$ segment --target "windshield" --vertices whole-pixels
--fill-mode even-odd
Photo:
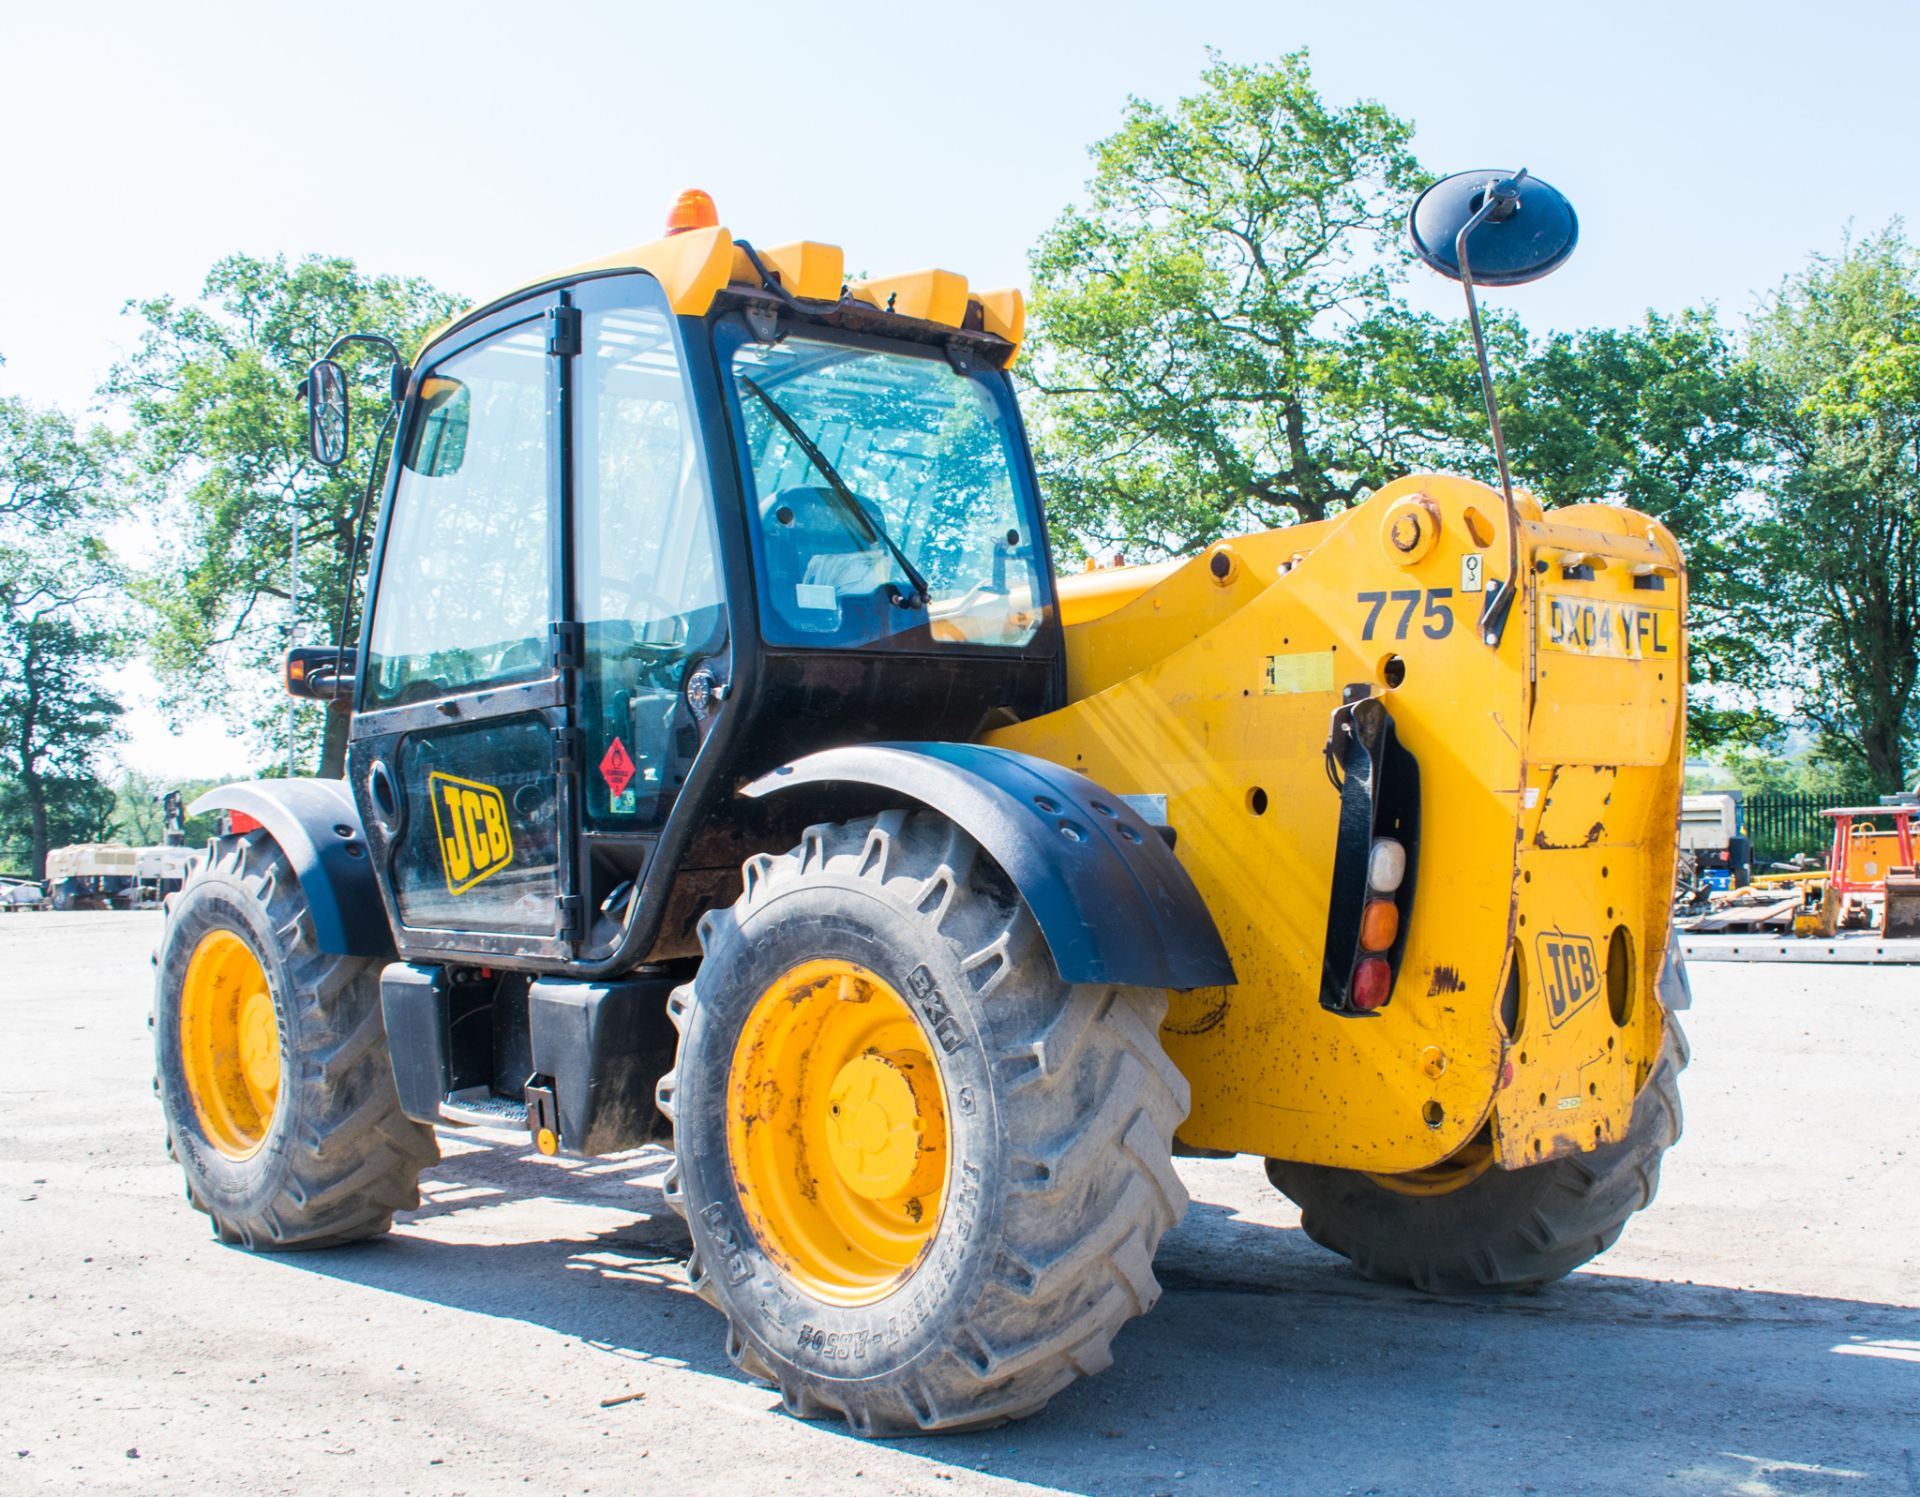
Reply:
[[[738,330],[729,359],[751,485],[766,637],[773,643],[843,646],[1026,645],[1038,632],[1045,600],[1031,488],[1016,478],[1019,449],[1007,392],[997,377],[961,374],[940,351],[898,352],[791,335],[774,344],[757,343]]]

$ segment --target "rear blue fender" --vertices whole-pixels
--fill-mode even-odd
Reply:
[[[869,787],[896,801],[913,801],[943,815],[966,831],[1005,871],[1033,913],[1063,981],[1181,989],[1234,983],[1233,966],[1206,904],[1166,841],[1117,796],[1073,770],[1011,750],[976,744],[895,742],[851,746],[818,752],[774,770],[741,791],[756,798],[805,786]]]
[[[218,809],[239,812],[258,821],[287,857],[311,915],[317,942],[323,952],[362,957],[391,957],[395,950],[358,810],[345,781],[329,779],[270,779],[227,784],[200,796],[189,809],[193,815]]]

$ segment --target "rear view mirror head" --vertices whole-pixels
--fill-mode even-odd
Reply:
[[[1572,254],[1578,239],[1578,220],[1569,201],[1550,185],[1531,175],[1489,168],[1453,174],[1429,186],[1415,202],[1409,216],[1409,231],[1415,251],[1428,266],[1456,281],[1462,277],[1457,250],[1458,235],[1492,195],[1502,200],[1469,234],[1467,250],[1472,282],[1484,286],[1509,286],[1534,281],[1554,271]]]
[[[330,469],[337,468],[345,460],[348,449],[349,421],[349,399],[346,379],[341,366],[331,360],[322,359],[312,366],[305,387],[308,403],[310,449],[315,461]]]

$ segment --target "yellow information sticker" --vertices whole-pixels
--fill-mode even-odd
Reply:
[[[1679,643],[1676,609],[1565,594],[1542,592],[1539,604],[1539,638],[1542,648],[1590,656],[1637,660],[1675,657]]]
[[[1262,694],[1287,694],[1334,691],[1335,683],[1333,653],[1329,650],[1268,656]]]

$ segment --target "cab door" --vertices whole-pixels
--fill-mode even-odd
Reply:
[[[728,607],[711,469],[680,322],[651,276],[625,275],[586,282],[576,288],[580,346],[571,371],[568,419],[571,541],[567,561],[570,613],[579,642],[579,671],[574,694],[581,824],[580,887],[601,941],[626,921],[629,894],[647,885],[664,830],[723,714],[731,663]]]
[[[567,637],[562,629],[565,395],[577,315],[563,295],[510,307],[438,349],[421,371],[396,455],[396,476],[376,547],[378,566],[362,661],[347,769],[374,855],[385,863],[383,889],[403,954],[495,953],[564,960],[579,926],[570,830],[576,819],[562,760],[568,743]]]

